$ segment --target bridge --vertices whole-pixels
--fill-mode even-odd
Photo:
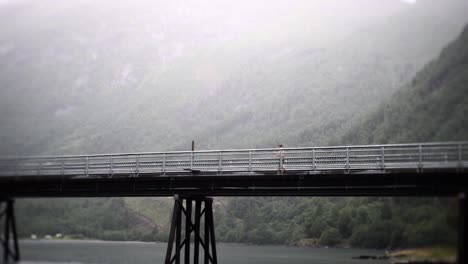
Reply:
[[[198,263],[200,245],[205,253],[205,263],[217,263],[212,208],[212,196],[460,196],[460,236],[459,263],[464,263],[464,251],[468,252],[464,240],[466,236],[465,213],[468,209],[464,198],[467,188],[466,180],[468,164],[468,142],[442,142],[434,143],[288,148],[243,149],[229,150],[185,151],[63,156],[8,157],[0,158],[0,193],[5,205],[5,227],[3,243],[5,261],[20,259],[13,210],[13,199],[24,197],[95,197],[118,196],[176,196],[173,217],[165,263],[179,263],[183,255],[185,263],[190,263],[190,241],[194,240],[193,263]],[[181,239],[182,228],[185,228],[185,239]],[[13,247],[9,241],[9,233],[12,233]],[[204,232],[199,231],[202,223],[206,226]],[[185,215],[185,224],[181,223]]]

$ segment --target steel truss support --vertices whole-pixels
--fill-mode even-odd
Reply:
[[[10,261],[19,262],[20,256],[16,226],[14,211],[14,200],[10,199],[0,199],[0,221],[3,220],[3,233],[0,239],[0,243],[2,244],[3,254],[3,263],[9,263]],[[11,239],[9,238],[11,234]]]
[[[165,264],[171,264],[173,263],[180,264],[183,251],[183,260],[185,264],[191,264],[191,253],[193,252],[193,263],[198,264],[200,256],[200,245],[204,254],[204,264],[208,263],[217,264],[217,257],[215,239],[212,204],[213,200],[212,198],[192,196],[180,197],[176,195],[175,200],[171,227],[165,261]],[[193,235],[193,251],[190,250],[192,238]],[[199,229],[204,226],[203,232]],[[193,212],[193,203],[195,207]]]

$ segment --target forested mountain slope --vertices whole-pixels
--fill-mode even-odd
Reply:
[[[324,19],[338,31],[323,32],[315,19],[305,26],[297,21],[279,21],[274,27],[269,24],[279,13],[262,14],[259,20],[246,20],[239,24],[221,20],[216,31],[208,26],[227,14],[221,12],[206,20],[197,17],[184,6],[167,6],[148,16],[107,16],[108,22],[100,19],[107,9],[84,0],[77,6],[58,5],[59,10],[16,8],[26,16],[30,11],[37,17],[22,20],[12,26],[5,22],[14,12],[2,10],[0,28],[7,33],[0,35],[0,79],[2,87],[0,101],[0,149],[3,154],[77,153],[187,149],[191,139],[197,140],[197,148],[264,147],[283,143],[287,146],[352,143],[356,144],[466,139],[466,85],[466,47],[460,39],[444,49],[440,58],[426,65],[461,29],[466,22],[467,1],[418,1],[417,5],[409,6],[396,1],[378,1],[387,7],[376,13],[374,1],[363,1],[362,10],[342,9],[344,20]],[[339,244],[368,247],[393,247],[453,243],[455,211],[449,200],[429,199],[347,198],[234,198],[216,199],[215,210],[217,234],[220,241],[255,243],[292,243],[305,238],[308,243],[334,246]],[[166,239],[172,199],[113,198],[109,199],[20,200],[17,204],[21,236],[59,233],[81,237],[125,240],[130,239],[161,240]],[[114,10],[124,13],[138,12],[118,0]],[[299,13],[304,17],[317,15],[312,4]],[[355,22],[348,12],[360,13],[368,23]],[[181,24],[173,25],[170,14],[175,12]],[[39,33],[30,30],[35,23],[42,25]],[[262,34],[250,30],[253,23]],[[57,19],[65,25],[65,29],[54,23]],[[73,20],[77,13],[86,19]],[[272,32],[278,32],[279,26],[281,34],[272,38]],[[200,32],[197,28],[211,29]]]
[[[4,154],[62,154],[172,150],[189,148],[191,139],[197,140],[197,149],[240,147],[239,148],[275,146],[278,142],[288,145],[323,145],[334,134],[349,127],[355,118],[371,109],[404,84],[450,40],[456,36],[467,21],[466,14],[468,3],[463,0],[440,1],[436,0],[419,1],[412,6],[396,0],[372,1],[313,1],[259,2],[254,5],[221,1],[217,4],[192,2],[164,4],[152,1],[142,1],[137,4],[121,0],[112,3],[81,0],[57,4],[53,1],[36,2],[25,0],[0,7],[0,78],[2,87],[0,101],[0,151]]]
[[[361,144],[366,143],[393,143],[439,141],[462,140],[468,140],[468,27],[465,27],[459,38],[443,49],[439,57],[428,64],[416,75],[410,83],[401,89],[389,100],[381,105],[377,110],[362,118],[362,122],[356,122],[351,130],[339,141],[350,144],[355,143]]]

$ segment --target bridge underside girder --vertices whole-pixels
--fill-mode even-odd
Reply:
[[[0,177],[0,193],[8,197],[95,197],[118,196],[172,196],[177,194],[181,195],[216,196],[453,196],[465,191],[467,187],[463,178],[467,173],[455,172],[441,172],[435,171],[422,174],[411,172],[403,172],[392,174],[383,172],[361,173],[340,173],[314,174],[287,172],[280,174],[227,174],[221,175],[192,173],[192,174],[171,175],[143,174],[136,177],[132,175],[116,175],[112,177],[74,176],[32,176]]]
[[[380,171],[375,172],[349,173],[341,172],[322,174],[291,172],[239,174],[205,174],[196,172],[170,175],[152,174],[141,174],[137,177],[130,174],[113,175],[113,177],[99,177],[91,175],[59,176],[30,176],[0,177],[0,193],[5,197],[96,197],[119,196],[169,196],[180,195],[181,199],[176,196],[173,219],[166,259],[166,263],[180,263],[183,254],[185,263],[190,263],[190,237],[198,237],[198,243],[205,252],[205,263],[216,263],[216,251],[214,239],[214,226],[212,216],[212,200],[205,196],[455,196],[460,193],[466,193],[467,187],[464,179],[466,172],[460,171],[444,172],[440,171],[424,172],[424,174],[411,172],[387,173]],[[19,260],[19,254],[13,208],[13,199],[0,200],[7,207],[1,217],[6,217],[3,245],[6,259]],[[459,245],[459,260],[464,260],[466,247],[467,204],[464,198],[460,200]],[[200,235],[201,221],[205,223],[204,241]],[[194,252],[194,263],[198,263],[198,249],[195,257]],[[181,236],[185,227],[185,239],[181,242]],[[12,234],[13,247],[10,241],[9,235]],[[185,226],[181,220],[185,214]],[[195,203],[194,213],[192,209],[192,203]],[[205,210],[201,211],[202,203]]]

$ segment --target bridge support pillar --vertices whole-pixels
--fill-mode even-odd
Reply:
[[[175,200],[172,218],[172,222],[169,237],[165,261],[165,264],[171,264],[173,263],[180,264],[183,256],[183,263],[188,264],[192,263],[198,264],[200,257],[200,246],[204,255],[204,264],[208,263],[217,264],[217,258],[213,217],[212,198],[192,196],[180,197],[176,195]],[[193,251],[190,250],[192,238],[193,235]],[[190,255],[193,252],[193,262]],[[202,232],[201,227],[204,227]],[[193,211],[193,204],[195,206]]]
[[[0,221],[4,220],[3,221],[3,227],[2,229],[3,233],[0,240],[1,245],[2,243],[3,255],[3,263],[8,263],[11,261],[19,261],[20,257],[18,242],[18,238],[17,234],[15,217],[14,212],[14,200],[10,199],[2,199],[0,202]],[[11,234],[11,239],[9,238]]]
[[[464,264],[468,263],[467,261],[468,247],[467,241],[468,235],[468,214],[467,216],[468,210],[468,205],[467,200],[466,193],[460,193],[458,197],[459,207],[459,211],[458,234],[458,249],[457,264]]]

